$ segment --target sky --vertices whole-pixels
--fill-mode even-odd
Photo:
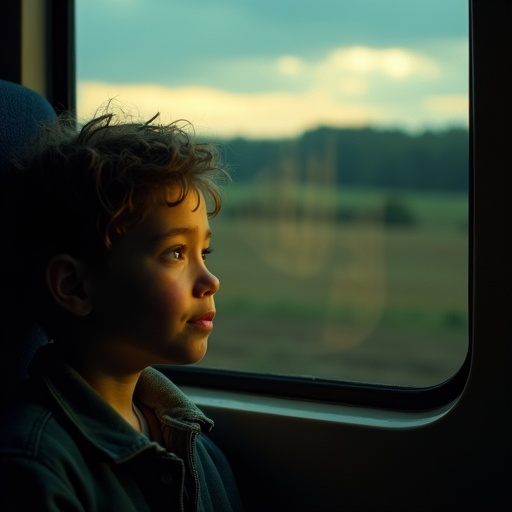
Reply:
[[[292,137],[319,126],[370,126],[417,131],[468,125],[468,31],[467,0],[226,0],[77,0],[77,92],[79,117],[89,117],[104,103],[113,98],[140,117],[150,117],[159,111],[163,120],[186,119],[192,122],[198,132],[217,137],[281,138]]]

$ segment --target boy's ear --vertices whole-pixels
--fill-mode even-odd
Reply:
[[[52,258],[47,265],[45,277],[47,286],[52,297],[59,306],[70,313],[79,316],[87,316],[92,310],[91,302],[84,277],[85,274],[83,264],[68,254],[58,254]]]

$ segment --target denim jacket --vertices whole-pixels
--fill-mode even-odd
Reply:
[[[31,376],[4,416],[0,432],[0,452],[1,510],[6,512],[23,511],[109,512],[180,511],[214,511],[225,512],[242,510],[231,470],[224,456],[207,435],[213,424],[182,392],[157,370],[149,368],[142,372],[135,393],[136,400],[144,407],[154,410],[161,426],[163,446],[138,433],[85,382],[73,369],[55,355],[54,346],[40,348],[32,367]]]

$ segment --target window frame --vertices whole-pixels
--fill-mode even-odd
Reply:
[[[471,364],[473,311],[471,305],[473,301],[473,195],[474,172],[473,151],[473,82],[472,7],[474,0],[468,0],[469,20],[469,119],[469,188],[468,192],[469,212],[468,235],[468,264],[468,319],[469,329],[468,350],[464,361],[459,369],[451,378],[437,385],[428,387],[396,386],[288,375],[280,375],[189,366],[183,367],[168,365],[156,365],[160,371],[178,385],[183,386],[249,393],[255,393],[266,396],[318,401],[344,405],[368,406],[396,410],[422,411],[444,406],[452,402],[460,395],[467,381]],[[75,48],[74,0],[67,0],[61,3],[55,0],[49,0],[51,19],[49,26],[60,28],[52,31],[51,49],[66,47],[68,52],[59,52],[53,55],[51,72],[52,76],[51,83],[55,85],[59,83],[58,77],[67,76],[69,80],[57,91],[52,91],[50,98],[64,108],[76,109],[76,69],[74,60]]]

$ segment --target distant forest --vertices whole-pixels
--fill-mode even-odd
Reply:
[[[335,182],[339,185],[373,187],[393,189],[463,191],[468,190],[469,140],[468,131],[464,129],[451,129],[444,131],[427,131],[416,135],[398,130],[382,130],[370,128],[319,128],[305,133],[297,139],[275,140],[251,140],[239,138],[221,142],[221,149],[225,161],[230,169],[235,183],[245,183],[253,181],[261,173],[283,172],[283,168],[292,163],[296,180],[317,180],[312,174],[323,174],[325,169],[329,169],[330,183]]]

